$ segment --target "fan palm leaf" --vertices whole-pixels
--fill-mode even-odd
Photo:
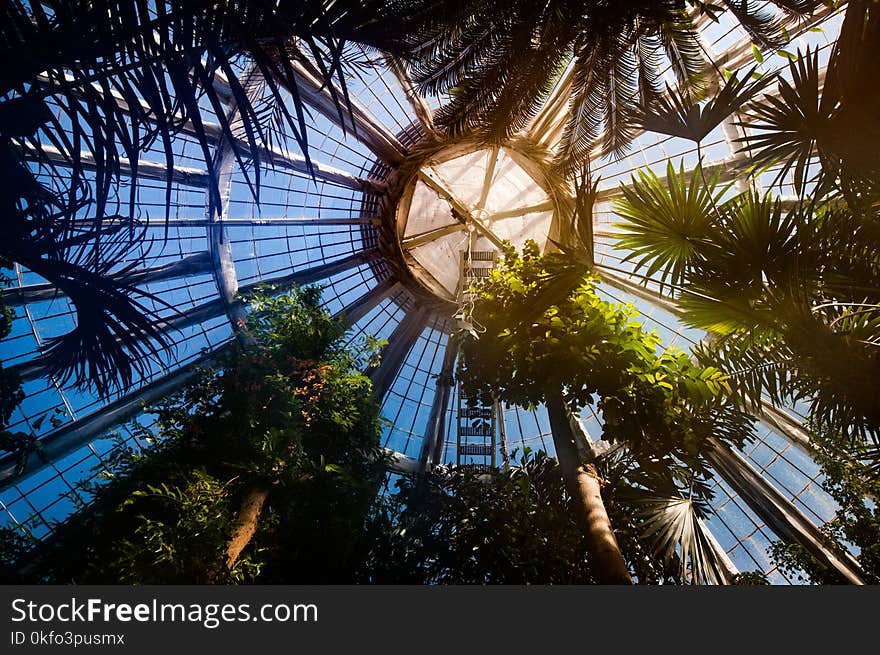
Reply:
[[[721,207],[715,237],[705,250],[705,264],[696,263],[691,278],[705,290],[715,282],[723,289],[738,290],[747,295],[751,292],[760,293],[765,283],[784,289],[796,279],[800,284],[803,278],[798,278],[803,268],[809,269],[812,263],[802,235],[796,229],[803,219],[800,206],[796,206],[787,211],[783,210],[782,202],[768,194],[762,195],[752,189],[731,199]]]
[[[837,166],[831,163],[832,151],[827,149],[838,110],[832,102],[820,95],[820,77],[818,53],[808,51],[789,63],[792,83],[780,77],[778,81],[778,96],[768,95],[762,101],[751,106],[746,119],[737,125],[749,128],[750,133],[738,140],[750,151],[754,169],[761,170],[776,164],[781,164],[772,184],[778,183],[791,170],[797,194],[803,194],[809,181],[817,182],[815,194],[822,195],[830,190]],[[815,171],[811,166],[811,160],[818,156],[831,175]]]
[[[644,493],[631,498],[629,502],[636,507],[635,515],[638,520],[642,538],[646,540],[649,548],[669,562],[678,561],[680,579],[689,580],[694,584],[723,584],[726,580],[723,566],[718,553],[712,545],[712,537],[700,516],[695,504],[690,498]]]
[[[721,203],[727,188],[717,189],[719,171],[709,177],[705,186],[702,181],[703,176],[699,164],[688,179],[682,161],[677,173],[670,159],[667,165],[666,184],[652,171],[644,169],[638,171],[638,178],[633,174],[631,185],[622,187],[623,198],[614,204],[615,213],[627,220],[616,225],[624,234],[615,246],[630,251],[623,261],[636,260],[636,269],[646,267],[648,277],[659,272],[661,281],[677,285],[683,280],[686,269],[701,258],[719,217],[714,213],[714,207]]]
[[[727,568],[705,522],[712,512],[710,501],[714,494],[709,480],[695,476],[691,470],[674,461],[636,462],[627,451],[602,457],[599,466],[614,503],[620,503],[627,513],[633,516],[640,540],[648,550],[676,569],[676,578],[680,583],[703,584],[728,584]],[[742,439],[740,435],[734,438],[735,443]]]
[[[634,120],[641,129],[679,137],[699,143],[724,120],[766,87],[771,82],[770,78],[753,79],[754,67],[740,77],[734,74],[727,79],[719,92],[702,106],[695,100],[693,95],[684,88],[667,88],[666,94],[660,96],[652,103],[639,106]]]

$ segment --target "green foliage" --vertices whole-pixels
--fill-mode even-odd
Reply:
[[[698,144],[725,119],[767,86],[772,79],[758,75],[756,80],[751,78],[755,75],[755,67],[740,76],[733,74],[727,77],[717,94],[700,106],[693,94],[686,90],[667,87],[666,94],[657,98],[649,105],[640,107],[634,119],[645,130],[688,139]]]
[[[875,246],[880,230],[880,203],[868,211],[837,200],[812,198],[785,207],[779,198],[749,190],[722,202],[714,178],[701,185],[700,169],[689,178],[669,164],[665,185],[650,171],[640,171],[615,207],[625,220],[620,226],[623,233],[617,244],[645,275],[670,284],[685,324],[711,332],[713,337],[696,350],[702,363],[718,365],[731,376],[731,387],[754,409],[764,396],[776,403],[803,400],[810,402],[813,422],[851,433],[855,441],[880,438],[880,399],[875,382],[880,374],[877,346],[880,335],[880,257]],[[868,188],[858,197],[871,195]]]
[[[759,44],[770,47],[781,45],[778,25],[750,3],[664,2],[641,1],[621,3],[518,0],[474,0],[467,2],[408,1],[391,4],[404,10],[410,18],[404,22],[408,44],[413,47],[412,77],[428,93],[448,93],[451,100],[437,112],[436,121],[454,137],[474,131],[497,143],[525,128],[538,112],[564,70],[571,63],[571,91],[566,124],[556,156],[559,168],[567,173],[578,170],[590,156],[594,146],[601,145],[603,155],[625,153],[636,130],[634,120],[639,105],[652,106],[664,91],[658,74],[666,62],[680,84],[692,90],[700,89],[706,62],[698,41],[695,20],[697,13],[711,15],[730,9]],[[793,14],[809,11],[811,2],[777,1]]]
[[[822,486],[841,506],[837,516],[823,528],[830,543],[856,545],[866,577],[876,582],[878,526],[873,499],[877,498],[876,474],[880,460],[880,392],[876,383],[880,375],[880,260],[876,247],[880,223],[877,111],[880,104],[877,94],[863,92],[869,78],[876,75],[880,15],[862,1],[849,3],[840,39],[835,43],[822,89],[818,53],[798,54],[788,66],[792,81],[778,77],[778,97],[767,96],[749,109],[745,141],[756,172],[778,166],[773,186],[790,174],[799,198],[785,206],[781,199],[751,190],[722,202],[720,197],[699,207],[680,199],[711,197],[717,184],[709,179],[700,189],[698,170],[689,181],[670,165],[665,187],[650,172],[636,176],[615,209],[626,219],[619,248],[635,250],[629,257],[650,277],[671,282],[685,323],[711,333],[695,351],[700,362],[724,369],[735,397],[751,410],[760,410],[762,402],[808,402],[816,457],[827,477]],[[842,582],[835,572],[824,569],[801,545],[778,542],[771,551],[782,572],[816,582]]]
[[[0,527],[0,584],[21,584],[27,582],[27,578],[17,570],[17,566],[25,557],[33,547],[35,542],[28,533],[24,533],[18,529],[6,527]]]
[[[222,205],[216,150],[218,138],[241,143],[228,153],[258,203],[267,149],[283,132],[301,150],[310,173],[307,112],[291,61],[308,61],[314,78],[328,90],[330,103],[342,124],[351,106],[345,79],[348,60],[346,42],[350,40],[402,55],[385,0],[336,1],[316,0],[167,0],[156,2],[104,0],[70,0],[58,6],[16,1],[4,3],[0,25],[0,57],[19,62],[0,73],[0,197],[5,229],[0,256],[41,276],[65,295],[75,308],[76,324],[69,332],[48,338],[39,361],[47,376],[96,390],[103,397],[128,388],[164,358],[173,342],[168,321],[160,319],[158,308],[173,309],[134,282],[155,237],[139,218],[137,180],[142,169],[134,165],[148,149],[168,170],[164,185],[165,215],[170,215],[175,174],[182,162],[177,141],[185,130],[194,155],[205,168],[207,212],[212,218]],[[208,129],[207,121],[216,122],[220,136]],[[228,101],[237,107],[234,120],[227,110]]]
[[[681,282],[686,267],[701,255],[700,251],[713,236],[713,206],[721,203],[727,188],[716,190],[718,174],[709,177],[704,185],[699,164],[687,180],[683,160],[677,173],[670,159],[667,163],[666,185],[649,169],[638,170],[638,180],[634,175],[630,187],[623,187],[623,199],[614,203],[615,212],[627,220],[617,226],[626,234],[619,239],[618,246],[629,251],[623,261],[636,259],[636,267],[647,267],[647,276],[659,272],[661,280],[676,284]]]
[[[815,185],[810,195],[821,197],[829,193],[841,193],[852,207],[869,207],[880,191],[880,155],[876,152],[880,139],[880,129],[876,124],[876,112],[880,104],[875,93],[864,93],[871,83],[867,77],[858,80],[855,87],[851,78],[855,70],[841,70],[840,60],[846,56],[848,34],[842,29],[841,38],[827,68],[830,72],[823,81],[817,51],[798,52],[789,62],[791,82],[780,76],[778,80],[778,97],[770,95],[752,106],[745,122],[751,133],[740,140],[751,154],[754,168],[761,170],[780,163],[775,178],[776,183],[791,171],[796,193],[803,197],[811,183]],[[864,35],[876,32],[872,42],[852,44],[848,47],[860,51],[856,57],[865,60],[856,65],[872,67],[877,50],[876,35],[880,29],[880,19],[875,15],[864,27]],[[857,21],[861,3],[851,3],[847,18]],[[876,76],[876,72],[865,70],[869,75]]]
[[[819,90],[820,86],[818,52],[812,53],[808,50],[805,56],[799,52],[797,58],[788,65],[793,78],[791,83],[780,77],[778,84],[779,97],[769,95],[751,107],[751,112],[745,125],[755,132],[742,140],[753,149],[752,163],[757,170],[779,162],[783,163],[776,174],[776,181],[781,180],[789,171],[793,171],[795,190],[801,195],[804,191],[808,180],[810,160],[817,154],[817,139],[823,140],[823,151],[829,144],[824,143],[828,123],[834,120],[835,108],[829,102],[820,100]],[[818,186],[827,190],[827,184],[834,182],[826,177]]]
[[[766,586],[770,584],[766,574],[760,571],[748,571],[744,572],[741,572],[734,576],[733,585],[749,586]]]
[[[726,376],[717,367],[696,365],[686,353],[673,349],[660,350],[660,336],[645,330],[632,305],[620,306],[601,299],[595,289],[596,278],[568,255],[541,255],[535,243],[529,242],[521,255],[508,247],[503,260],[477,288],[473,320],[481,327],[479,337],[460,335],[463,364],[461,374],[466,393],[488,403],[494,399],[525,406],[558,404],[558,393],[573,413],[594,403],[603,421],[603,440],[626,446],[628,466],[616,475],[630,495],[619,495],[629,503],[628,525],[637,527],[636,539],[645,550],[677,570],[678,579],[702,583],[720,580],[721,575],[701,521],[712,493],[704,478],[710,472],[705,453],[719,441],[738,445],[751,436],[753,420],[734,405]],[[553,430],[557,448],[565,437]]]
[[[114,560],[108,563],[107,569],[113,571],[114,580],[121,584],[144,584],[186,580],[199,583],[216,581],[221,574],[218,568],[222,550],[216,546],[226,543],[230,517],[235,509],[226,486],[204,471],[196,469],[187,478],[143,486],[132,492],[119,506],[118,512],[137,511],[135,532],[129,537],[121,537],[114,545]],[[224,581],[232,583],[256,580],[261,565],[258,554],[241,557],[231,571],[222,573]],[[148,560],[149,569],[143,568]]]
[[[561,275],[572,275],[571,260],[559,255],[540,256],[534,243],[528,244],[521,257],[511,249],[479,289],[474,317],[486,330],[478,339],[464,339],[462,347],[465,389],[488,400],[494,395],[508,403],[529,406],[545,402],[547,390],[564,386],[569,405],[574,411],[596,401],[604,420],[603,439],[626,444],[634,456],[647,467],[659,459],[681,462],[688,471],[703,472],[706,467],[702,454],[707,439],[714,437],[737,444],[750,435],[750,421],[730,404],[727,377],[716,368],[695,365],[686,353],[669,348],[658,353],[660,340],[656,333],[645,331],[633,306],[616,305],[601,299],[595,289],[596,278],[580,269],[580,282],[565,294],[555,294],[548,305],[547,288]],[[681,472],[683,482],[692,474]]]
[[[95,501],[59,526],[54,535],[35,550],[27,567],[34,579],[59,582],[95,583],[316,582],[350,579],[364,545],[362,525],[384,474],[385,458],[379,446],[380,423],[369,380],[360,373],[360,363],[374,355],[365,348],[349,350],[342,346],[343,327],[319,307],[319,290],[307,289],[274,298],[256,297],[247,327],[247,344],[202,373],[197,381],[153,410],[159,415],[156,435],[143,430],[141,436],[156,443],[141,454],[120,443],[113,452],[103,477],[84,489]],[[258,484],[269,490],[253,536],[232,569],[226,569],[224,556],[234,520],[249,489]]]
[[[377,537],[371,553],[365,581],[377,583],[442,584],[592,584],[588,556],[583,532],[555,461],[542,452],[532,454],[528,450],[507,470],[476,471],[468,468],[439,467],[423,478],[401,478],[397,483],[397,492],[378,508],[373,522]],[[630,506],[618,502],[612,492],[609,507],[625,557],[642,583],[674,582],[673,567],[669,567],[642,546]]]
[[[774,403],[808,401],[812,423],[849,436],[848,445],[856,455],[867,443],[880,444],[880,394],[876,381],[880,375],[880,259],[876,245],[880,232],[880,131],[876,118],[880,109],[880,94],[864,90],[877,88],[880,17],[874,2],[857,0],[848,3],[839,37],[832,47],[823,80],[817,50],[789,57],[787,75],[776,75],[777,91],[750,105],[741,126],[749,129],[742,141],[756,175],[772,167],[776,172],[771,187],[792,180],[798,197],[785,208],[781,199],[752,190],[725,201],[694,202],[715,194],[715,180],[694,186],[701,175],[694,174],[690,181],[670,166],[665,187],[650,173],[639,173],[615,208],[626,219],[619,245],[647,276],[672,283],[685,323],[710,332],[712,336],[697,352],[702,362],[716,364],[730,374],[733,390],[754,410],[765,397]],[[701,116],[681,105],[679,119],[699,123]],[[666,129],[662,116],[655,127]]]

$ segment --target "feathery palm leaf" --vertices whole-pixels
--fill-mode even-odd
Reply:
[[[281,79],[292,92],[297,118],[286,112],[288,127],[308,157],[305,117],[288,62],[294,36],[313,57],[328,83],[335,79],[342,85],[339,40],[359,34],[371,40],[376,34],[360,27],[370,22],[376,1],[361,9],[352,3],[241,1],[175,0],[153,3],[142,0],[75,1],[59,3],[6,3],[3,23],[11,28],[0,33],[0,51],[24,60],[0,74],[0,94],[40,99],[61,109],[67,124],[48,124],[41,134],[67,156],[74,180],[84,175],[82,150],[94,159],[95,211],[99,218],[111,186],[119,176],[122,162],[131,162],[134,177],[140,152],[158,141],[169,170],[176,162],[170,139],[184,129],[197,143],[209,172],[210,201],[219,201],[211,153],[216,137],[207,127],[202,107],[209,106],[224,139],[244,139],[252,156],[257,157],[256,143],[266,143],[266,117],[240,80],[239,56],[247,52],[265,77]],[[227,107],[230,100],[235,102],[240,133],[234,136]],[[341,116],[347,97],[339,96],[333,83],[328,85]],[[251,181],[245,157],[235,152],[246,180]],[[286,104],[287,98],[274,86],[271,101]],[[42,140],[30,137],[26,145],[41,150]],[[134,214],[134,189],[129,196],[129,214]],[[228,83],[228,91],[223,91],[222,80]],[[170,176],[165,193],[170,194]],[[259,165],[253,173],[259,179]]]
[[[840,166],[839,186],[848,203],[855,208],[876,207],[880,194],[880,125],[877,120],[880,109],[880,71],[877,66],[877,60],[880,55],[880,11],[875,3],[868,0],[850,0],[847,7],[840,33],[829,58],[823,91],[823,100],[827,105],[838,104],[840,110],[836,117],[837,129],[832,130],[830,143],[826,148],[839,156],[839,162],[829,159]]]
[[[878,314],[848,310],[836,323],[827,316],[820,318],[804,314],[798,306],[777,304],[771,308],[776,324],[772,329],[732,332],[697,349],[694,354],[703,362],[715,362],[729,374],[734,391],[756,409],[762,395],[776,404],[804,400],[810,403],[810,422],[850,435],[854,446],[867,440],[880,443],[880,395],[874,382],[880,373],[875,340],[880,334]]]
[[[69,334],[55,337],[39,362],[65,380],[72,375],[79,384],[93,383],[103,395],[116,386],[127,387],[169,341],[143,300],[157,300],[129,286],[113,262],[136,263],[134,232],[128,232],[132,248],[124,249],[124,231],[113,232],[117,215],[136,216],[140,163],[145,152],[164,160],[166,216],[171,205],[175,167],[179,164],[173,137],[186,132],[204,161],[211,214],[220,204],[215,154],[224,141],[259,202],[261,146],[271,145],[273,134],[282,130],[293,136],[309,165],[306,115],[291,59],[304,60],[307,52],[318,79],[326,83],[342,123],[348,99],[342,67],[342,43],[353,37],[393,52],[400,50],[395,36],[375,26],[385,1],[349,2],[250,0],[74,0],[38,2],[8,1],[0,6],[0,59],[17,62],[0,70],[0,204],[15,236],[0,243],[0,255],[42,275],[70,298],[77,310],[78,326]],[[32,172],[34,166],[61,188],[47,188]],[[91,243],[92,258],[85,257],[70,239]],[[265,91],[256,94],[258,77],[265,81]],[[241,61],[246,54],[252,64],[244,73]],[[79,234],[80,226],[88,224],[95,229]],[[109,242],[105,230],[115,235]]]
[[[522,0],[472,0],[468,2],[402,2],[398,4],[414,15],[407,25],[411,36],[407,41],[416,54],[409,64],[415,81],[428,93],[450,92],[452,101],[438,113],[438,123],[457,135],[473,129],[496,141],[525,127],[550,92],[559,73],[573,59],[574,70],[568,118],[556,157],[557,168],[565,174],[574,174],[600,141],[603,154],[624,154],[636,130],[631,117],[638,103],[651,104],[662,92],[658,72],[666,59],[681,85],[699,87],[701,72],[706,64],[687,3],[678,1],[613,3]],[[750,3],[730,3],[730,8],[749,23],[748,30],[763,42],[774,40],[778,25],[763,18],[762,10]],[[793,12],[813,3],[779,2]],[[701,12],[714,13],[717,7],[692,2]],[[515,94],[529,97],[515,99]]]
[[[746,335],[734,333],[702,342],[693,349],[694,356],[704,365],[711,363],[722,368],[728,376],[733,393],[744,405],[753,411],[760,411],[762,397],[778,405],[805,396],[794,386],[791,376],[791,354],[778,334],[767,330]]]
[[[733,14],[749,35],[754,43],[763,48],[775,48],[783,45],[779,21],[773,15],[767,7],[755,7],[758,3],[747,0],[721,0],[723,6]],[[793,7],[791,2],[788,7]]]

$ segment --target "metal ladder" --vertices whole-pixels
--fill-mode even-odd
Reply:
[[[494,405],[486,406],[478,403],[469,405],[459,383],[458,396],[457,465],[464,466],[485,470],[496,465],[496,413]]]

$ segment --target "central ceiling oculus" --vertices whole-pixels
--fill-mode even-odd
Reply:
[[[449,300],[456,299],[462,274],[462,263],[468,253],[500,252],[503,242],[508,241],[519,250],[530,239],[536,241],[541,250],[545,250],[556,210],[556,204],[544,181],[543,166],[514,149],[497,147],[475,150],[462,154],[460,149],[452,148],[433,157],[423,164],[406,187],[397,208],[397,231],[404,258],[416,278],[436,295]]]

